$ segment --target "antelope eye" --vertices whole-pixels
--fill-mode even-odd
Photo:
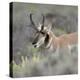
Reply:
[[[44,36],[45,33],[41,31],[41,35],[42,33]]]

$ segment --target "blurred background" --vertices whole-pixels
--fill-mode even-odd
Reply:
[[[33,13],[33,19],[36,25],[38,25],[38,23],[42,21],[41,13],[42,14],[46,15],[48,14],[52,14],[53,16],[52,30],[56,36],[62,35],[62,34],[66,33],[77,32],[78,30],[78,7],[76,6],[57,5],[44,4],[41,4],[23,3],[22,3],[17,2],[13,3],[13,13],[12,17],[13,21],[13,32],[12,30],[13,36],[13,60],[10,64],[10,65],[13,69],[13,77],[23,77],[40,76],[47,76],[58,75],[73,74],[77,74],[78,72],[78,49],[76,46],[72,51],[70,55],[67,49],[63,49],[62,53],[61,51],[59,56],[55,55],[57,54],[52,53],[52,54],[45,51],[40,50],[42,49],[37,49],[33,47],[32,42],[32,41],[34,38],[35,30],[32,26],[30,20],[30,16],[29,18],[30,13]],[[11,25],[10,27],[12,27]]]

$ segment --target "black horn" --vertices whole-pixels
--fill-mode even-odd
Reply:
[[[42,15],[42,25],[41,30],[45,29],[44,28],[44,22],[45,18],[43,14]]]
[[[31,24],[35,27],[33,27],[37,32],[38,30],[35,24],[32,19],[32,15],[34,14],[30,13],[30,18]]]
[[[45,18],[43,14],[42,15],[43,19],[42,17],[42,24],[44,24],[44,20]]]
[[[33,23],[32,16],[34,14],[30,14],[30,17],[31,25],[32,23],[35,27],[34,21]]]

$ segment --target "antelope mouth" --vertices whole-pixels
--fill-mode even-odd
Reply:
[[[36,45],[34,45],[34,48],[38,48],[38,46]]]
[[[34,48],[38,48],[40,47],[36,44],[32,43],[32,44]]]
[[[34,48],[39,48],[39,46],[38,45],[34,45],[33,44]]]

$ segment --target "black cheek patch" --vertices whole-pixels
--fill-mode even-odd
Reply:
[[[45,44],[47,45],[49,41],[49,35],[47,33],[45,39]]]

